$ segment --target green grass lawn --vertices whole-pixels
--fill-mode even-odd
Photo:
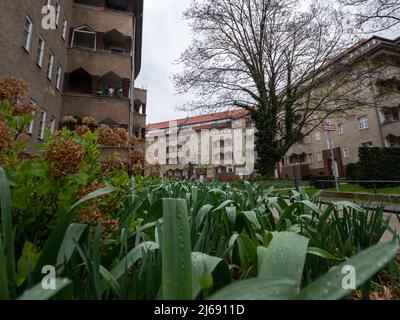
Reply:
[[[341,184],[340,187],[340,191],[343,192],[364,193],[370,193],[374,194],[375,192],[373,188],[364,188],[356,184]],[[400,187],[388,187],[386,188],[382,188],[376,189],[376,193],[379,194],[388,194],[399,195],[400,193]],[[330,189],[326,189],[326,191],[336,191],[336,188],[328,188]]]

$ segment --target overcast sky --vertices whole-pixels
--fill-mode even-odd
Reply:
[[[179,72],[180,67],[173,63],[178,59],[180,55],[191,43],[191,34],[188,26],[187,21],[183,20],[183,11],[190,6],[191,0],[146,0],[144,4],[143,59],[141,73],[135,84],[138,87],[148,88],[147,115],[147,123],[153,123],[187,117],[187,113],[181,111],[177,111],[176,107],[180,106],[190,97],[176,95],[175,90],[171,78],[173,74]],[[396,31],[386,32],[381,35],[391,38],[400,35],[400,31],[398,28]]]
[[[190,45],[191,39],[190,30],[186,21],[182,19],[183,12],[190,4],[191,0],[149,0],[144,2],[143,59],[141,73],[134,86],[148,88],[147,115],[148,113],[147,122],[152,123],[186,117],[186,112],[177,112],[176,107],[182,105],[187,97],[176,95],[174,87],[171,79],[172,75],[180,70],[178,66],[174,63],[179,57],[182,52]]]

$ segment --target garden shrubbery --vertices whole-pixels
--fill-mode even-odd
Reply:
[[[256,299],[339,299],[350,296],[352,290],[342,288],[343,267],[350,265],[357,269],[356,286],[365,288],[361,297],[369,298],[368,284],[374,284],[371,297],[379,297],[386,283],[373,276],[388,265],[393,272],[388,276],[393,296],[398,297],[398,265],[394,259],[398,249],[398,238],[389,227],[382,208],[369,212],[350,202],[339,202],[324,206],[318,202],[318,193],[308,195],[304,190],[291,192],[288,202],[271,188],[266,190],[246,182],[239,188],[217,182],[208,183],[203,180],[171,181],[154,177],[155,173],[147,170],[140,151],[134,148],[125,161],[117,155],[107,158],[102,157],[99,144],[130,143],[122,131],[104,127],[98,130],[91,120],[81,125],[47,133],[45,141],[31,158],[26,155],[24,142],[25,128],[31,118],[30,108],[19,108],[17,101],[24,96],[18,89],[22,84],[8,80],[8,84],[0,81],[1,110],[0,115],[0,203],[1,209],[0,232],[0,299],[87,299],[91,300],[112,299]],[[52,266],[56,273],[56,290],[43,290],[42,283],[44,266]],[[393,234],[393,241],[383,244],[378,243],[386,231]],[[354,295],[361,296],[360,291],[353,291]],[[146,172],[153,177],[143,176]]]
[[[309,178],[310,184],[312,186],[315,188],[320,189],[327,189],[335,187],[335,177],[333,176],[314,176]],[[322,180],[327,180],[325,181],[320,181]]]
[[[369,147],[363,147],[359,149],[359,156],[360,180],[373,180],[396,181],[400,181],[400,148],[391,148]],[[400,184],[388,183],[381,183],[375,186],[378,187],[390,187],[400,185]],[[369,188],[373,187],[373,184],[364,182],[360,185]]]

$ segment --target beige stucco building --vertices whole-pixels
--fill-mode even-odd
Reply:
[[[157,154],[162,175],[173,179],[184,179],[190,177],[198,178],[202,176],[207,179],[216,179],[226,181],[232,181],[237,177],[250,175],[252,171],[251,164],[236,158],[235,151],[243,154],[254,163],[254,144],[252,132],[252,124],[246,111],[242,109],[229,111],[162,122],[148,125],[146,129],[146,148],[149,155]],[[154,143],[159,143],[159,147],[149,150]]]
[[[348,94],[354,96],[354,100],[360,101],[362,105],[345,114],[334,115],[326,120],[335,126],[336,131],[331,133],[333,142],[334,154],[340,177],[345,178],[345,168],[347,164],[358,162],[358,156],[359,148],[363,146],[390,147],[400,147],[400,38],[393,40],[377,37],[373,37],[367,40],[360,41],[343,55],[341,57],[346,63],[352,59],[361,59],[353,65],[355,69],[349,74],[348,85],[349,89]],[[324,175],[332,175],[332,165],[330,147],[330,139],[321,126],[304,136],[302,140],[291,147],[287,154],[277,166],[276,175],[281,178],[294,177],[295,171],[301,177]],[[321,90],[335,83],[338,74],[334,72],[334,64],[327,70],[328,75],[321,85]],[[375,63],[379,60],[379,67],[363,79],[362,69],[366,62]],[[335,60],[336,64],[341,62]],[[350,87],[355,83],[354,88]]]
[[[141,70],[143,9],[143,0],[15,0],[2,2],[0,8],[0,76],[13,76],[30,83],[29,100],[41,107],[29,129],[30,137],[28,144],[33,145],[43,140],[45,128],[53,130],[58,128],[64,115],[72,115],[79,121],[84,117],[94,117],[98,122],[117,127],[125,127],[133,134],[144,138],[145,134],[147,91],[134,88],[134,81]],[[55,9],[56,29],[45,30],[42,25],[43,16],[42,9],[44,5],[50,5]],[[50,87],[56,94],[48,94]]]

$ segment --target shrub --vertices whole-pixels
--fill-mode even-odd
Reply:
[[[360,172],[360,180],[375,180],[396,181],[400,181],[400,148],[361,147],[359,150],[359,154],[360,162],[359,160]],[[384,187],[400,185],[400,184],[388,183],[380,183],[375,186],[378,187]],[[361,186],[370,188],[374,186],[372,183],[361,183]]]
[[[360,178],[360,167],[358,163],[351,163],[346,165],[346,170],[345,168],[346,174],[346,178],[349,180],[359,180]]]
[[[316,176],[310,178],[310,185],[318,189],[324,189],[331,188],[335,187],[335,180],[334,176]],[[325,181],[323,182],[319,180],[321,180],[332,180],[332,182]]]

